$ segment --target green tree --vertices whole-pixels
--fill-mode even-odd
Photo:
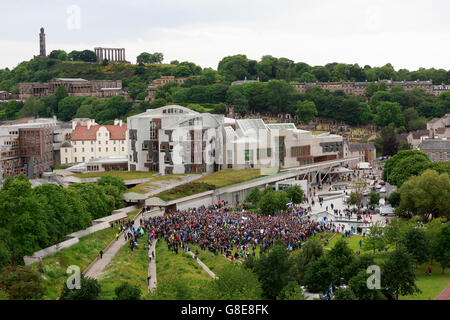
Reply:
[[[363,249],[366,250],[373,250],[374,255],[376,251],[378,249],[383,249],[385,246],[385,240],[383,236],[383,227],[382,227],[380,222],[378,221],[369,227],[369,231],[367,236],[364,242]]]
[[[280,292],[276,299],[279,300],[305,300],[301,286],[295,281],[290,281]]]
[[[349,288],[339,288],[334,292],[334,296],[335,300],[357,300],[357,298],[354,292]]]
[[[256,263],[255,271],[262,286],[263,296],[268,299],[275,299],[283,288],[287,285],[290,272],[293,264],[288,252],[284,245],[280,242],[275,244],[269,252],[263,254],[257,264]]]
[[[127,282],[123,282],[114,289],[116,296],[113,300],[140,300],[141,295],[141,291],[138,285],[133,285]]]
[[[101,291],[101,287],[97,280],[98,279],[86,278],[81,274],[80,283],[80,289],[69,289],[65,283],[64,283],[62,292],[59,300],[99,300],[99,296]]]
[[[392,292],[398,301],[398,295],[411,295],[421,292],[415,282],[416,278],[415,269],[413,263],[413,259],[409,253],[407,252],[405,248],[401,246],[389,254],[388,259],[382,264],[381,281],[382,287],[386,288]]]
[[[25,102],[22,108],[18,113],[18,115],[20,118],[24,117],[28,117],[32,116],[37,117],[43,114],[44,110],[44,105],[38,98],[37,100],[34,96],[30,96]]]
[[[450,223],[448,222],[441,226],[441,228],[437,231],[436,236],[432,239],[431,244],[431,254],[435,257],[436,261],[440,263],[442,268],[442,274],[444,274],[445,268],[450,266]]]
[[[380,196],[378,192],[374,191],[373,191],[369,193],[369,201],[370,205],[375,206],[379,204]]]
[[[253,204],[257,204],[260,201],[261,197],[261,192],[258,187],[253,187],[255,188],[252,188],[248,194],[247,193],[246,200],[244,201],[249,202]]]
[[[318,112],[313,101],[299,101],[297,104],[297,114],[300,120],[304,123],[308,123],[315,118],[318,114]]]
[[[389,177],[392,173],[393,169],[397,166],[400,161],[404,159],[415,155],[419,155],[425,159],[429,159],[426,153],[416,150],[405,150],[399,152],[387,160],[383,169],[383,180],[385,181],[389,181]]]
[[[361,193],[351,192],[347,201],[349,205],[355,205],[359,206],[363,198],[363,195]]]
[[[68,96],[59,101],[58,106],[58,115],[61,120],[66,121],[70,121],[77,112],[78,109],[81,103],[81,100],[76,98],[77,97]]]
[[[218,73],[225,77],[226,81],[232,82],[230,81],[242,80],[246,77],[250,76],[249,71],[249,61],[245,55],[240,54],[232,56],[228,56],[224,58],[219,62],[218,67]]]
[[[350,279],[349,284],[350,289],[359,300],[386,300],[386,299],[379,289],[369,289],[367,285],[367,280],[369,276],[365,270],[361,270],[357,275]]]
[[[449,175],[446,173],[439,175],[436,171],[428,169],[419,176],[413,176],[400,187],[399,192],[401,197],[400,204],[398,208],[399,212],[409,213],[423,217],[424,219],[430,217],[430,216],[434,218],[442,216],[449,217],[450,215],[450,204],[448,201],[450,194],[450,182]]]
[[[297,251],[293,252],[293,271],[292,275],[298,280],[296,281],[302,282],[307,266],[312,262],[320,258],[323,254],[323,244],[317,239],[309,239],[302,247],[302,249]]]
[[[54,50],[49,54],[49,58],[51,58],[65,61],[66,60],[68,59],[68,54],[63,50]]]
[[[307,288],[309,292],[323,292],[329,288],[329,286],[335,278],[334,270],[331,265],[331,261],[327,255],[322,255],[321,257],[314,261],[308,264],[306,268],[304,277],[302,282]]]
[[[42,298],[44,291],[41,284],[40,276],[34,271],[31,268],[22,266],[8,266],[0,268],[0,290],[7,294],[9,300],[34,300]]]
[[[152,57],[153,56],[149,53],[147,52],[143,52],[137,56],[136,59],[136,63],[138,64],[142,63],[146,64],[151,63]]]
[[[382,127],[386,126],[391,123],[394,123],[398,127],[403,126],[405,123],[404,117],[401,106],[397,103],[384,101],[378,104],[376,108],[375,122],[378,126]]]
[[[298,185],[293,185],[289,187],[285,190],[285,191],[287,195],[288,199],[293,200],[291,201],[295,204],[299,204],[303,202],[304,200],[304,192],[300,186]]]
[[[429,256],[429,243],[424,230],[416,228],[411,228],[404,233],[401,237],[399,241],[399,245],[404,247],[410,255],[411,255],[416,266],[427,261]]]
[[[259,300],[262,296],[262,290],[261,285],[256,274],[249,269],[245,269],[244,267],[231,264],[225,266],[218,274],[218,279],[208,282],[207,288],[205,289],[206,295],[205,299],[218,300]]]

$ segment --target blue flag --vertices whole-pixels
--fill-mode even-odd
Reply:
[[[332,286],[330,283],[329,289],[330,293],[333,293]]]

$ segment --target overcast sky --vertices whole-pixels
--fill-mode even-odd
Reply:
[[[137,54],[144,52],[162,52],[167,63],[172,60],[191,61],[202,66],[217,69],[218,62],[225,56],[244,53],[249,58],[258,60],[264,55],[288,58],[297,62],[301,61],[313,65],[323,65],[330,62],[357,63],[361,65],[381,66],[389,62],[397,69],[404,68],[415,70],[421,67],[450,69],[450,1],[446,0],[278,0],[116,0],[2,0],[0,20],[0,68],[12,67],[39,54],[39,28],[45,28],[48,55],[53,49],[62,49],[66,51],[91,49],[98,46],[126,48],[126,60],[135,63]]]

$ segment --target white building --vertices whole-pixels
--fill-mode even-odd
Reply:
[[[343,158],[342,150],[343,144],[341,136],[329,134],[314,135],[308,131],[296,129],[295,125],[291,123],[266,124],[260,119],[249,119],[237,120],[218,115],[197,112],[178,105],[170,105],[155,109],[150,109],[143,113],[128,118],[127,122],[130,142],[128,151],[129,170],[148,171],[158,171],[162,174],[202,172],[210,172],[226,169],[261,168],[292,168],[308,164]]]
[[[72,135],[71,140],[62,144],[60,154],[60,158],[61,164],[71,164],[83,162],[88,162],[94,159],[111,157],[112,156],[122,156],[128,154],[128,145],[127,124],[122,124],[122,120],[115,120],[114,125],[97,125],[93,119],[74,119],[72,122]]]

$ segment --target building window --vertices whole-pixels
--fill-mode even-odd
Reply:
[[[150,139],[153,140],[157,139],[157,124],[155,122],[151,121],[150,122]]]
[[[253,150],[247,150],[249,149],[245,150],[244,151],[244,155],[245,161],[252,161],[253,159]]]
[[[75,157],[75,162],[77,162],[77,157]]]
[[[114,152],[116,152],[116,147],[114,147]]]
[[[101,152],[101,147],[99,147],[99,152]]]
[[[105,144],[108,144],[108,141],[105,141]]]
[[[148,145],[146,143],[142,143],[142,150],[148,150]]]
[[[106,147],[106,152],[108,152],[108,147]]]
[[[85,157],[82,157],[82,161],[85,162]]]
[[[124,147],[122,147],[122,151],[124,151]]]
[[[94,148],[91,148],[91,152],[95,151],[94,150]]]
[[[98,141],[98,144],[101,145],[101,141]]]
[[[77,150],[78,149],[74,148],[74,152],[77,152]]]
[[[82,148],[82,152],[84,152],[84,148]]]

